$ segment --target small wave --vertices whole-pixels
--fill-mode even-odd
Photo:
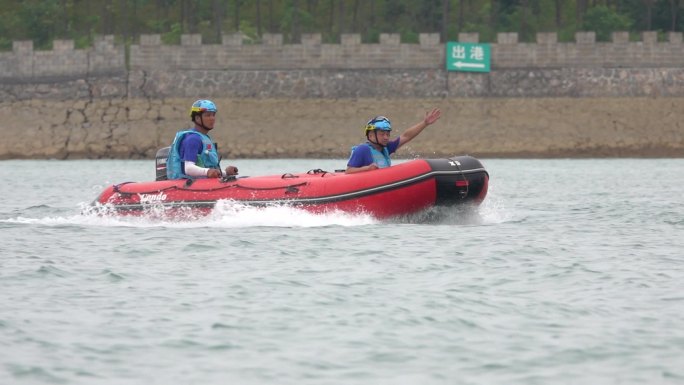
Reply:
[[[11,373],[15,378],[25,380],[30,379],[38,382],[57,383],[66,383],[67,381],[64,377],[60,377],[55,374],[55,371],[40,366],[29,364],[10,363],[5,365],[9,373]]]
[[[116,273],[108,269],[103,269],[100,274],[111,282],[113,283],[122,281],[126,278],[122,275]]]
[[[26,215],[33,216],[49,216],[58,215],[64,210],[61,208],[43,204],[35,205],[19,208],[14,209],[5,213],[0,214],[4,217],[9,217],[21,215],[26,216]]]
[[[71,275],[71,273],[65,270],[54,267],[56,266],[43,265],[34,272],[37,274],[43,276],[54,276],[63,278]]]

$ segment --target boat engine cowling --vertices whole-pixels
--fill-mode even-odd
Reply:
[[[167,160],[170,149],[170,145],[169,147],[165,147],[158,150],[156,154],[155,160],[156,176],[156,181],[167,180]]]

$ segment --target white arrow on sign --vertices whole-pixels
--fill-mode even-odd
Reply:
[[[485,64],[479,63],[464,63],[459,61],[455,63],[455,66],[459,68],[463,67],[466,68],[484,68],[485,66]]]

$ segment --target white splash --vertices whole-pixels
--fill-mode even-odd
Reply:
[[[138,227],[142,228],[155,227],[190,228],[210,227],[219,228],[260,227],[313,227],[336,226],[361,226],[379,222],[370,215],[366,214],[353,214],[336,211],[318,214],[312,213],[298,208],[282,205],[278,205],[263,207],[255,207],[232,201],[219,201],[211,212],[207,214],[198,214],[190,209],[184,210],[176,209],[172,215],[167,213],[163,207],[153,205],[141,215],[119,215],[106,206],[91,206],[87,204],[81,204],[81,214],[66,216],[35,218],[19,217],[2,220],[0,222],[24,224],[35,224],[49,226],[80,225],[85,226],[120,227]]]

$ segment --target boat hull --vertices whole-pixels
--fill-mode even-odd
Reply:
[[[387,168],[363,173],[349,174],[319,170],[311,170],[307,173],[274,175],[227,179],[170,180],[146,182],[127,182],[107,187],[94,202],[120,214],[141,214],[150,209],[162,209],[169,212],[189,209],[195,212],[210,212],[220,200],[230,200],[249,205],[265,206],[270,205],[291,205],[316,213],[339,211],[354,213],[367,213],[379,218],[383,218],[414,213],[432,206],[449,206],[470,203],[479,204],[486,197],[489,177],[488,173],[477,159],[467,156],[449,158],[409,161]]]

